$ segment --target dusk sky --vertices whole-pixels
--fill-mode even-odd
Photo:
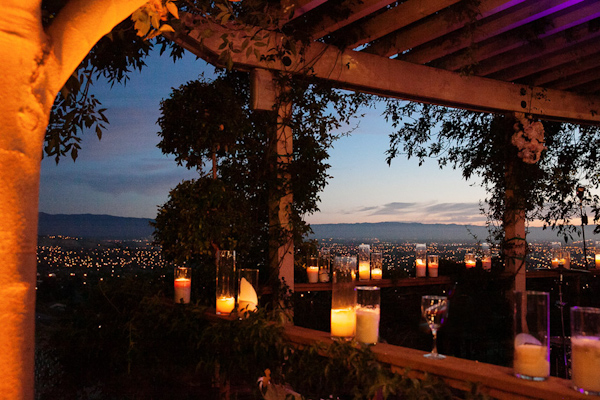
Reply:
[[[148,67],[140,73],[134,72],[125,86],[95,83],[94,91],[106,110],[110,124],[100,142],[92,131],[83,134],[82,147],[75,163],[67,156],[57,166],[52,158],[45,158],[42,162],[39,211],[53,214],[76,214],[85,213],[147,218],[155,218],[158,207],[167,201],[169,191],[183,180],[196,177],[197,173],[176,165],[173,157],[163,155],[156,146],[159,142],[157,121],[161,99],[167,98],[173,88],[195,79],[203,72],[210,77],[213,71],[212,67],[190,55],[174,64],[168,57],[158,57],[156,53],[147,60]],[[389,144],[388,134],[393,130],[384,120],[380,111],[370,109],[360,121],[359,126],[352,134],[337,141],[331,153],[329,174],[333,176],[321,197],[320,212],[307,218],[310,223],[372,222],[393,221],[434,223],[483,224],[486,219],[479,212],[479,201],[485,198],[484,189],[462,179],[460,172],[449,169],[440,170],[434,160],[428,160],[421,168],[415,159],[396,158],[388,167],[384,154]]]

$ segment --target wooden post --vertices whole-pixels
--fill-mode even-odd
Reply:
[[[287,87],[276,85],[271,72],[264,70],[258,69],[252,71],[252,108],[262,110],[277,111],[276,127],[273,132],[270,148],[277,178],[277,185],[271,190],[269,203],[270,244],[269,255],[270,263],[273,273],[277,272],[277,277],[282,281],[292,290],[294,289],[294,247],[291,226],[290,213],[293,200],[293,194],[289,183],[290,175],[287,171],[287,166],[293,157],[293,149],[292,130],[289,123],[292,113],[292,102],[287,98]]]
[[[519,185],[517,175],[519,167],[522,163],[516,155],[508,154],[506,158],[505,171],[505,210],[503,218],[504,230],[504,252],[506,263],[506,270],[514,275],[514,280],[513,289],[517,291],[526,291],[526,241],[524,200],[516,192]],[[511,138],[514,132],[513,127],[514,123],[514,119],[507,117],[508,123],[504,124],[506,143],[510,149],[511,144]]]

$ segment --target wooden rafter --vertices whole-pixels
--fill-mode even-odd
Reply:
[[[466,76],[452,72],[350,50],[342,51],[336,47],[314,42],[304,49],[302,56],[290,57],[284,62],[277,58],[271,59],[267,53],[258,60],[254,55],[246,56],[246,52],[232,53],[235,68],[246,69],[260,68],[294,74],[310,73],[317,78],[328,80],[340,88],[393,97],[485,112],[527,112],[545,119],[557,119],[590,123],[600,123],[600,96],[584,96],[563,91],[515,84],[474,76]],[[190,26],[195,26],[189,34],[180,36],[171,36],[173,40],[204,59],[216,61],[220,53],[219,47],[222,43],[222,35],[230,32],[218,25],[207,22],[199,23],[184,18]],[[240,48],[246,37],[235,34],[229,37],[235,49]],[[211,37],[202,39],[207,28],[215,32]],[[281,42],[276,34],[272,34],[271,43]]]

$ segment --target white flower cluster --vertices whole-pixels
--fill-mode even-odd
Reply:
[[[543,124],[539,121],[533,122],[532,118],[522,113],[514,113],[517,121],[514,125],[515,132],[511,139],[511,143],[519,149],[519,157],[526,163],[533,164],[539,161],[542,151],[546,148],[544,144],[544,129]]]

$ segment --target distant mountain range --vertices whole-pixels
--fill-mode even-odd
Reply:
[[[393,222],[383,222],[379,223],[367,223],[315,224],[311,225],[314,233],[311,237],[315,239],[360,240],[368,240],[377,239],[387,241],[393,241],[454,242],[465,243],[485,240],[487,236],[487,228],[480,226],[471,226],[452,224],[432,224]],[[151,238],[154,228],[150,225],[151,219],[119,217],[106,215],[84,214],[55,214],[39,213],[39,236],[57,235],[108,240],[130,240]],[[528,241],[559,241],[555,232],[538,228],[531,228],[528,237]],[[586,239],[600,240],[600,236],[592,236],[594,226],[586,226]]]

